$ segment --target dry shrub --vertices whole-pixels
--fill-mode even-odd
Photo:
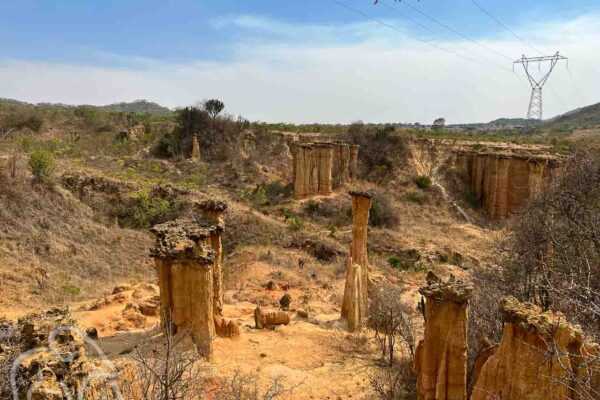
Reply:
[[[403,359],[394,366],[383,368],[372,374],[370,378],[371,387],[377,399],[384,400],[412,400],[417,398],[416,387],[416,375],[412,369],[412,359]]]
[[[377,291],[369,309],[369,326],[375,330],[376,336],[381,352],[381,359],[386,361],[389,366],[393,366],[395,359],[394,355],[398,339],[412,360],[416,349],[416,342],[415,331],[413,321],[415,316],[415,312],[410,305],[403,302],[401,298],[402,292],[401,288],[393,286],[387,286]]]
[[[562,311],[571,321],[581,324],[585,331],[596,339],[600,339],[600,155],[580,153],[574,156],[541,194],[532,199],[513,221],[509,229],[509,235],[501,250],[505,267],[503,283],[505,291],[524,301],[529,301],[539,305],[545,310]]]

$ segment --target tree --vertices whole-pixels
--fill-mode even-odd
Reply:
[[[210,115],[213,120],[218,116],[218,114],[222,112],[225,107],[224,103],[217,99],[212,99],[204,101],[203,106],[204,110]]]
[[[432,128],[434,131],[438,131],[443,129],[445,125],[445,119],[443,118],[437,118],[433,123]]]

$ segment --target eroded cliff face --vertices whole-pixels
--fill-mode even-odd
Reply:
[[[357,191],[351,191],[352,201],[352,243],[349,256],[347,262],[347,272],[341,316],[347,320],[349,331],[359,330],[362,326],[368,312],[368,270],[367,239],[369,212],[371,205],[371,194],[367,192]]]
[[[417,374],[417,386],[418,400],[464,400],[467,395],[467,304],[473,289],[466,283],[451,277],[449,281],[445,282],[430,272],[427,277],[427,285],[418,291],[425,297],[424,315],[425,320],[424,338],[418,344],[414,361],[414,370]]]
[[[510,297],[502,300],[501,307],[504,324],[504,329],[501,343],[483,365],[476,379],[471,398],[475,400],[483,400],[501,398],[505,400],[538,400],[579,399],[578,379],[590,377],[598,381],[598,376],[590,376],[593,370],[585,358],[595,346],[584,343],[581,330],[567,322],[565,316],[559,313],[542,312],[540,308],[530,303],[521,303]]]
[[[306,142],[301,138],[294,138],[298,140],[288,142],[293,158],[293,168],[294,190],[296,199],[302,199],[318,195],[330,195],[334,188],[340,187],[356,177],[358,153],[358,147],[340,142]]]
[[[473,194],[477,202],[482,205],[492,219],[503,219],[508,217],[526,203],[531,196],[540,191],[545,181],[551,179],[555,170],[562,163],[562,157],[553,152],[550,147],[541,145],[518,145],[507,143],[442,140],[434,139],[411,139],[409,147],[412,153],[411,162],[417,173],[431,176],[439,186],[442,182],[437,175],[440,170],[450,169],[455,171]]]
[[[524,205],[532,195],[539,192],[545,180],[551,179],[553,170],[557,164],[556,160],[553,156],[539,155],[511,155],[488,152],[481,153],[469,151],[458,151],[456,155],[456,166],[459,172],[477,199],[487,211],[491,219],[504,219]]]

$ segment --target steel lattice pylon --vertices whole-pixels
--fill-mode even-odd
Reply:
[[[530,101],[527,116],[527,122],[528,126],[532,125],[532,121],[536,121],[540,126],[542,122],[542,89],[549,77],[557,62],[561,60],[569,60],[565,57],[560,55],[558,51],[554,56],[533,57],[527,57],[524,55],[518,60],[513,63],[513,69],[515,64],[522,64],[523,66],[532,89]],[[541,63],[546,61],[550,62],[550,69],[541,78],[537,79],[534,78],[529,68],[530,64],[537,62],[539,67],[541,68]]]

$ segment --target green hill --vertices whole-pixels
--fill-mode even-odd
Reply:
[[[600,102],[589,106],[579,108],[553,118],[547,121],[550,124],[554,126],[567,126],[585,128],[583,127],[600,126]]]
[[[128,113],[132,112],[138,114],[143,114],[147,113],[153,115],[168,115],[172,113],[171,110],[156,103],[145,100],[138,100],[128,103],[124,102],[112,104],[104,106],[100,106],[99,108],[104,110],[122,112]]]

